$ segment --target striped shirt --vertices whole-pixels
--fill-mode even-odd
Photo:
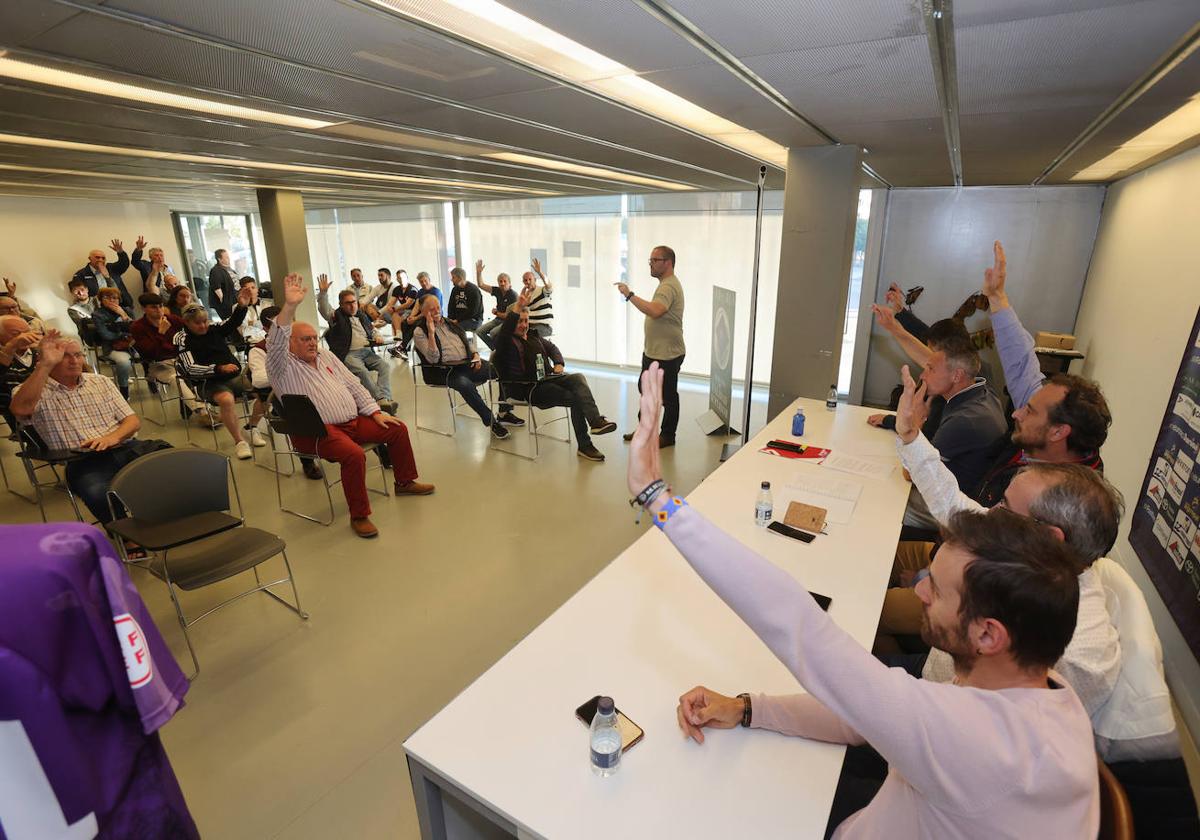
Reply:
[[[541,285],[530,301],[528,308],[530,326],[535,327],[539,325],[552,325],[553,318],[552,305],[550,299],[551,295],[550,288]]]
[[[268,378],[275,393],[280,395],[291,394],[307,396],[314,404],[323,422],[330,426],[350,422],[358,415],[371,416],[381,411],[379,406],[355,375],[349,371],[341,361],[328,350],[319,349],[315,366],[302,360],[290,352],[289,345],[293,324],[277,325],[269,332],[267,339],[267,364]]]
[[[47,379],[31,419],[32,424],[50,449],[70,449],[80,447],[83,442],[113,432],[122,420],[135,413],[108,377],[83,372],[80,384],[72,389],[51,378]]]

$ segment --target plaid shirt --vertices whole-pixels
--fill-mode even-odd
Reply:
[[[84,372],[80,384],[74,388],[69,388],[51,378],[47,379],[40,398],[32,416],[32,424],[50,449],[65,449],[78,448],[84,441],[112,432],[122,420],[135,413],[108,377]]]

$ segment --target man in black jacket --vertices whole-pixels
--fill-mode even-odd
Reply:
[[[224,249],[219,249],[213,254],[218,263],[212,267],[209,274],[208,305],[217,312],[223,320],[229,318],[232,314],[238,294],[237,277],[231,265],[231,260],[228,251]]]
[[[483,316],[483,300],[480,288],[468,281],[466,271],[458,266],[451,271],[452,289],[450,293],[446,319],[468,332],[475,332],[481,327]]]
[[[339,293],[337,310],[330,307],[328,293],[331,283],[327,275],[318,275],[318,311],[330,323],[324,337],[331,351],[357,377],[383,410],[390,414],[395,412],[397,404],[392,398],[390,361],[374,352],[373,348],[385,343],[384,339],[375,333],[371,319],[360,308],[354,289],[346,289]]]
[[[570,408],[571,421],[579,445],[578,456],[593,461],[602,462],[606,457],[592,444],[589,434],[604,435],[616,430],[616,424],[600,414],[585,377],[580,373],[564,374],[564,360],[560,351],[548,338],[543,338],[529,330],[529,294],[522,292],[500,329],[491,360],[501,381],[503,394],[511,398],[526,400],[539,408],[562,406]],[[501,422],[508,422],[508,406],[501,402]]]
[[[239,295],[230,317],[219,324],[210,324],[207,310],[199,304],[191,304],[183,310],[184,329],[175,334],[174,343],[179,349],[177,367],[199,396],[218,407],[221,419],[235,444],[237,457],[244,460],[253,457],[249,444],[244,440],[235,410],[236,402],[248,388],[241,365],[228,344],[238,337],[238,329],[245,317],[250,300],[250,290],[246,287]]]
[[[129,256],[124,252],[122,242],[114,238],[109,246],[117,255],[117,261],[106,264],[104,250],[94,248],[88,255],[88,263],[73,275],[72,280],[82,280],[87,286],[90,297],[95,298],[100,288],[111,287],[118,289],[120,296],[120,306],[131,316],[133,312],[133,300],[122,279],[122,275],[130,266]]]

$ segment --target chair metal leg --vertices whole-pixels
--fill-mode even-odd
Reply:
[[[163,567],[170,596],[176,612],[178,621],[180,626],[194,666],[194,672],[186,678],[191,682],[198,676],[200,669],[198,659],[188,632],[189,623],[185,617],[174,586],[170,580],[166,564],[166,552],[163,552]]]

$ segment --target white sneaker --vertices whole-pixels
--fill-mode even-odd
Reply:
[[[255,447],[263,447],[268,445],[268,441],[264,435],[259,432],[257,428],[249,430],[249,437],[251,445]]]
[[[253,455],[250,445],[245,440],[241,440],[236,444],[235,451],[236,457],[241,460],[251,459]]]

